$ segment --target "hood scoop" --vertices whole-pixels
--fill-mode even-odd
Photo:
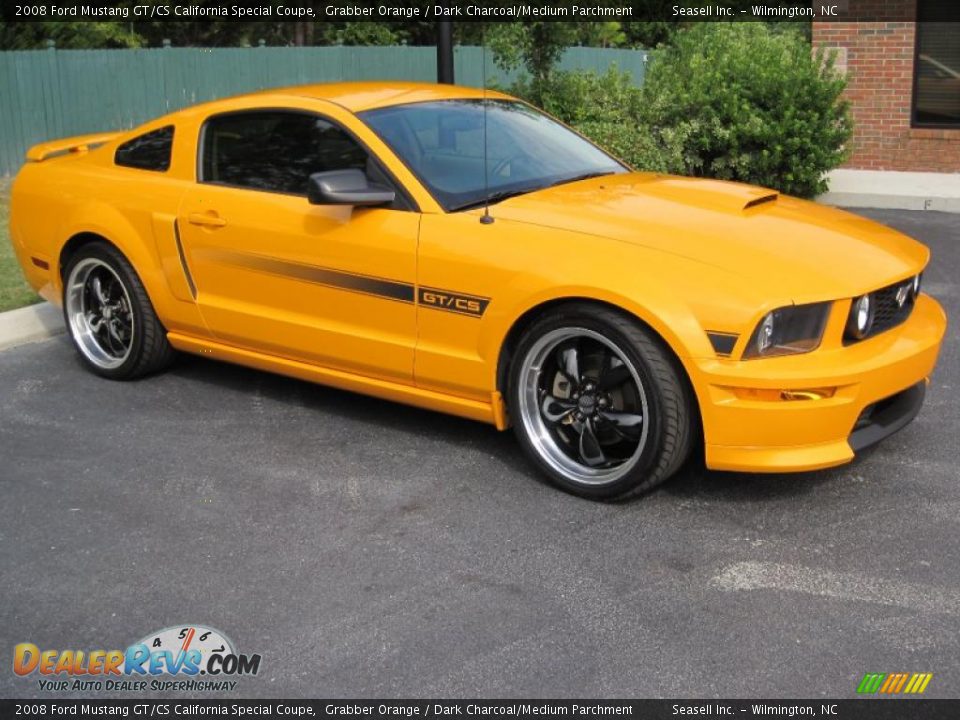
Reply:
[[[769,203],[776,201],[779,197],[779,193],[771,191],[770,193],[747,201],[743,207],[743,210],[747,210]]]
[[[645,182],[635,184],[634,188],[647,196],[690,206],[737,214],[775,202],[780,195],[777,191],[766,188],[712,179],[691,178],[658,175]]]

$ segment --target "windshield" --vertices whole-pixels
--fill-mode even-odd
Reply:
[[[582,178],[628,171],[623,165],[575,133],[524,103],[498,100],[449,100],[396,106],[362,112],[360,116],[397,154],[448,212],[482,205],[488,197],[493,202],[515,195]],[[488,150],[485,164],[484,145]]]

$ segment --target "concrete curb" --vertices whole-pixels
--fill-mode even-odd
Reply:
[[[61,310],[50,303],[46,302],[6,312],[0,313],[0,351],[17,346],[46,339],[64,332],[65,328]]]
[[[842,168],[828,174],[829,191],[816,199],[821,203],[841,207],[933,211],[960,213],[960,173],[939,173],[855,170]]]

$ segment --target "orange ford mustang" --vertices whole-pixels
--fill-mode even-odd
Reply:
[[[749,471],[797,471],[834,466],[908,423],[919,411],[946,327],[944,312],[919,286],[929,250],[910,238],[874,222],[754,186],[636,172],[539,111],[506,95],[456,87],[391,82],[302,86],[258,93],[187,108],[129,131],[70,138],[35,146],[13,185],[11,226],[16,253],[31,284],[62,309],[81,360],[97,375],[124,380],[160,370],[181,350],[513,428],[527,454],[558,486],[586,497],[606,498],[652,487],[672,475],[696,447],[710,468]]]

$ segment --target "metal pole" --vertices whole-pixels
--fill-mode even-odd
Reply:
[[[454,84],[454,67],[452,21],[439,21],[436,23],[437,29],[437,83]]]

